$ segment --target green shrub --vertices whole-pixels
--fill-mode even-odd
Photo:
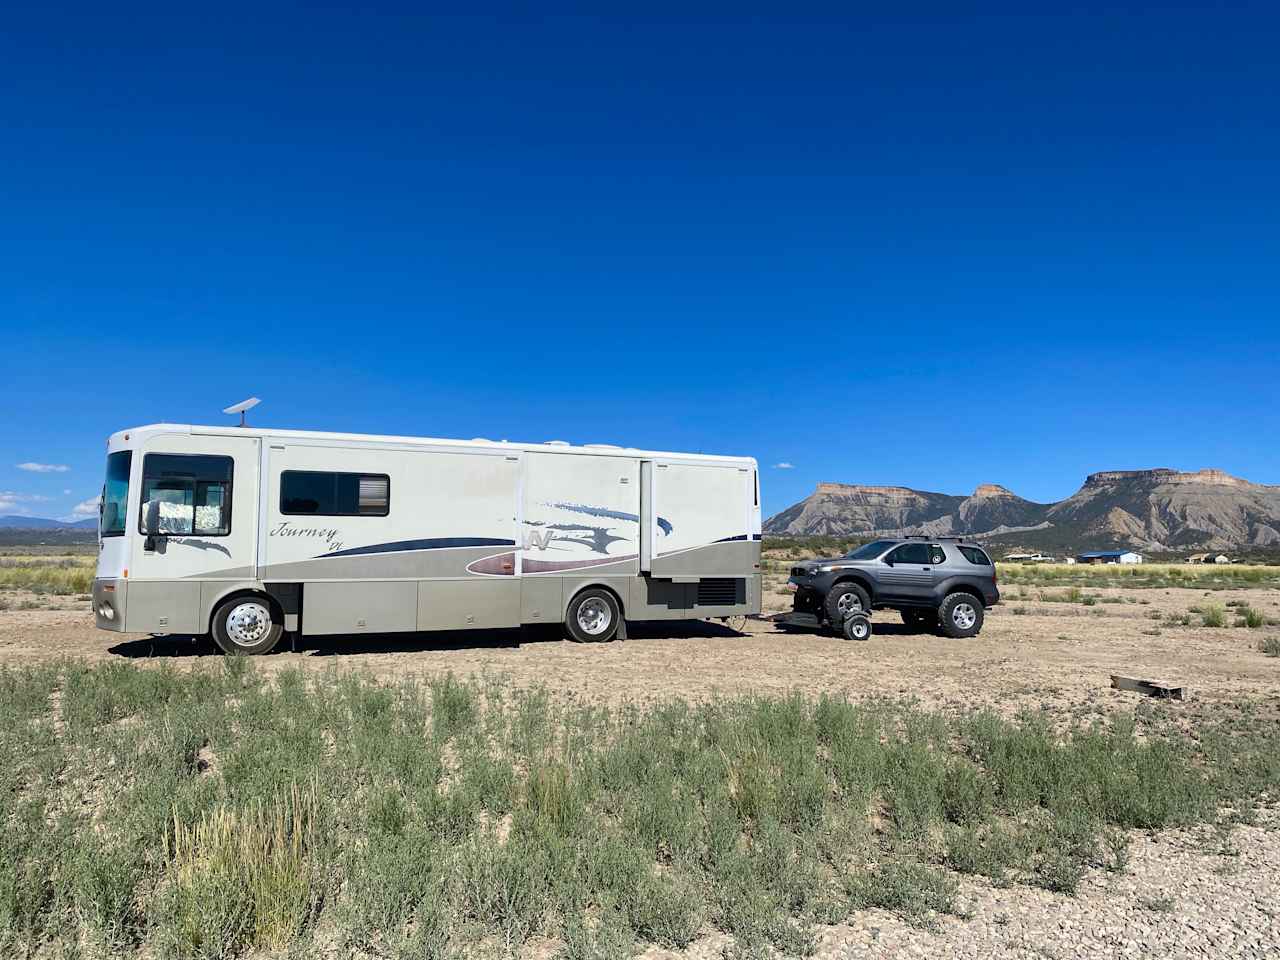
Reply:
[[[1203,626],[1211,628],[1220,628],[1225,626],[1225,609],[1219,604],[1211,603],[1203,606],[1200,610]]]
[[[1242,605],[1238,610],[1239,618],[1236,625],[1254,629],[1262,628],[1266,624],[1266,619],[1263,613],[1247,605]]]
[[[88,942],[113,955],[199,956],[344,954],[442,957],[495,949],[514,955],[536,938],[560,938],[563,960],[621,958],[656,944],[677,951],[711,929],[733,937],[732,956],[807,955],[814,949],[814,923],[840,922],[863,908],[890,909],[918,923],[953,910],[958,873],[1070,892],[1092,863],[1123,870],[1127,832],[1214,822],[1224,807],[1245,818],[1255,799],[1280,789],[1280,733],[1262,712],[1196,720],[1193,739],[1161,712],[1118,718],[1059,730],[1044,715],[936,714],[905,703],[802,696],[748,696],[613,707],[568,703],[494,679],[384,683],[356,673],[263,672],[249,658],[225,658],[213,669],[173,670],[73,663],[0,674],[0,944],[15,955],[60,955]]]

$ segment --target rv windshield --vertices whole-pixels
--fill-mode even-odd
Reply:
[[[874,559],[895,542],[890,540],[879,540],[868,543],[846,554],[846,559],[863,560]]]
[[[123,536],[125,529],[125,520],[127,508],[131,462],[131,451],[120,451],[108,455],[106,479],[100,506],[100,520],[99,524],[101,536]]]

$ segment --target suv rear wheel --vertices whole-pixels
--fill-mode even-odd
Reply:
[[[827,594],[824,605],[824,609],[829,621],[835,629],[841,629],[847,615],[853,612],[870,612],[870,598],[866,591],[856,583],[846,581],[836,583]]]
[[[939,622],[944,633],[951,638],[969,638],[977,635],[982,628],[984,617],[983,603],[973,595],[966,593],[953,593],[946,597],[938,611]]]

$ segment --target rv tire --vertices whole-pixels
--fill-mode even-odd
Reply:
[[[589,588],[576,595],[570,603],[566,613],[565,624],[566,630],[573,641],[584,643],[607,642],[613,640],[618,632],[621,621],[621,611],[616,598],[610,591],[600,588]]]
[[[243,594],[226,599],[219,605],[212,618],[211,631],[214,642],[225,654],[260,655],[269,653],[278,643],[283,633],[283,626],[270,601],[259,595]]]

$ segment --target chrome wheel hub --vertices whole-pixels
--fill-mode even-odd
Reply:
[[[953,610],[952,615],[953,623],[958,627],[965,630],[970,629],[976,623],[977,615],[974,606],[965,602],[956,604]]]
[[[604,634],[612,624],[612,612],[609,606],[602,598],[592,597],[583,602],[579,607],[577,613],[577,623],[583,632],[592,636],[598,636]]]
[[[837,608],[840,613],[846,615],[852,612],[860,612],[863,610],[861,601],[857,594],[850,592],[840,596],[837,602]]]
[[[250,646],[262,640],[266,635],[271,625],[270,614],[266,607],[256,602],[247,602],[235,606],[226,618],[226,631],[230,639],[238,645]]]

